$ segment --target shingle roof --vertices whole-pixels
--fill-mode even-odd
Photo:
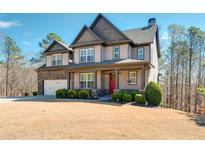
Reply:
[[[84,63],[74,64],[65,65],[57,66],[50,66],[48,68],[45,64],[38,68],[37,70],[52,69],[76,69],[80,68],[93,67],[98,67],[113,65],[130,64],[141,64],[145,63],[150,64],[150,62],[148,61],[142,61],[131,59],[121,59],[117,60],[107,60],[99,62]]]
[[[49,45],[49,47],[45,49],[43,53],[50,52],[52,51],[49,51],[50,47],[57,43],[64,47],[66,50],[72,51],[74,50],[67,45],[59,41],[55,40]]]
[[[154,26],[149,26],[140,28],[132,29],[124,31],[123,32],[126,36],[132,40],[135,44],[141,44],[153,42],[154,38],[156,35],[157,29],[157,25],[152,25]]]

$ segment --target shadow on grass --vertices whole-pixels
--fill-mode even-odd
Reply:
[[[205,116],[203,115],[199,115],[191,113],[183,112],[176,112],[179,114],[185,115],[190,118],[190,121],[194,121],[198,126],[205,127]]]

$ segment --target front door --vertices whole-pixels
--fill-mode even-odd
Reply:
[[[112,94],[115,88],[115,77],[114,73],[110,73],[109,76],[109,93]]]

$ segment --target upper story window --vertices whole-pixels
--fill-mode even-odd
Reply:
[[[137,59],[140,60],[144,60],[144,48],[142,47],[138,48],[137,49]]]
[[[82,63],[89,62],[93,62],[94,60],[94,48],[88,48],[84,49],[80,49],[80,62]]]
[[[113,59],[120,59],[120,47],[119,46],[115,46],[114,48],[113,46]]]
[[[53,54],[52,57],[52,66],[62,65],[62,54]]]

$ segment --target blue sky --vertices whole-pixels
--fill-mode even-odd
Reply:
[[[41,50],[38,45],[38,42],[42,40],[49,32],[53,32],[59,35],[63,39],[65,43],[70,44],[78,33],[84,24],[90,25],[97,15],[97,13],[92,13],[70,14],[72,13],[64,14],[57,14],[59,13],[51,14],[28,14],[0,14],[0,32],[2,32],[6,35],[10,36],[16,41],[18,46],[22,49],[22,51],[26,56],[29,59]],[[123,30],[146,26],[149,18],[155,17],[159,26],[160,32],[160,37],[162,41],[166,41],[167,37],[167,29],[168,25],[173,24],[179,24],[187,26],[191,26],[192,25],[197,26],[204,30],[205,30],[205,24],[204,20],[205,18],[205,14],[168,14],[164,13],[158,14],[151,13],[145,14],[138,13],[134,14],[123,13],[123,14],[104,13],[103,15],[105,16],[115,25],[121,30]]]

